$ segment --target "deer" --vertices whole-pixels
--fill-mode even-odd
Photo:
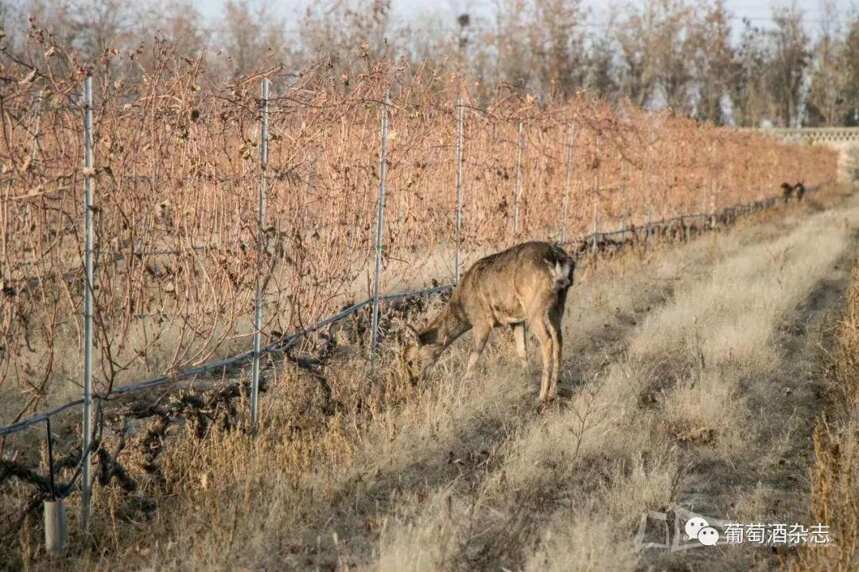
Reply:
[[[794,186],[784,181],[781,186],[782,191],[782,195],[784,203],[788,203],[793,195],[794,190]]]
[[[517,357],[528,371],[525,325],[533,332],[542,349],[542,374],[539,398],[541,406],[556,398],[563,346],[562,323],[568,290],[573,283],[575,260],[560,247],[546,242],[530,241],[477,260],[465,273],[444,308],[421,331],[408,324],[405,330],[405,347],[402,355],[409,378],[413,383],[425,377],[429,369],[452,343],[470,329],[473,333],[472,348],[468,358],[464,380],[471,380],[477,363],[494,328],[507,325],[512,328]]]
[[[802,181],[795,184],[793,189],[797,196],[797,201],[802,201],[804,195],[806,191],[806,189]]]
[[[781,186],[782,190],[782,195],[785,203],[789,202],[795,192],[797,201],[802,201],[806,190],[803,182],[797,182],[796,184],[792,185],[784,181]]]

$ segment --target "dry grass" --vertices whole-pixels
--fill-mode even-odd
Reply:
[[[853,270],[848,302],[837,329],[837,346],[832,355],[831,377],[826,410],[817,421],[813,435],[814,463],[811,469],[811,515],[815,522],[829,524],[834,546],[824,547],[805,547],[788,563],[791,570],[826,571],[841,571],[854,570],[857,565],[857,551],[859,547],[859,413],[859,317],[859,264]]]

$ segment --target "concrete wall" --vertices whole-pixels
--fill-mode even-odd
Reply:
[[[776,137],[785,141],[800,144],[825,145],[838,151],[839,155],[839,180],[846,181],[859,181],[859,127],[829,127],[825,128],[800,128],[796,129],[782,128],[755,129],[760,133]]]

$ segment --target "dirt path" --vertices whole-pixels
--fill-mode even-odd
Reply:
[[[749,410],[760,420],[755,424],[756,434],[750,436],[762,451],[769,449],[769,453],[737,464],[699,462],[695,459],[677,500],[678,504],[718,518],[742,515],[754,515],[754,522],[815,525],[809,512],[809,468],[813,462],[812,432],[823,405],[827,348],[833,348],[834,326],[844,308],[859,244],[859,235],[853,222],[849,239],[837,260],[815,283],[812,290],[779,324],[773,342],[778,349],[778,364],[769,375],[744,379],[741,390],[747,393]],[[779,567],[781,558],[790,548],[771,549],[745,545],[694,550],[686,554],[652,555],[657,569],[673,569],[687,567],[697,570],[722,570],[727,569],[768,570]]]
[[[519,569],[548,563],[541,554],[559,521],[574,519],[590,491],[618,486],[613,481],[640,478],[643,482],[667,476],[671,488],[654,497],[696,508],[710,507],[721,516],[737,488],[753,486],[766,473],[773,481],[773,496],[791,496],[787,489],[806,460],[792,453],[793,461],[777,464],[779,475],[770,466],[733,468],[726,473],[724,459],[709,459],[708,451],[680,450],[687,442],[665,444],[673,451],[665,463],[666,475],[651,474],[662,451],[627,452],[640,463],[640,476],[628,461],[618,466],[610,456],[617,443],[581,444],[607,427],[616,413],[596,422],[589,418],[616,406],[610,390],[595,390],[596,379],[616,377],[629,356],[631,341],[641,334],[641,322],[673,305],[676,292],[707,282],[715,266],[742,256],[746,250],[775,242],[803,225],[814,208],[813,204],[762,224],[747,224],[728,233],[705,236],[685,245],[634,254],[588,269],[571,294],[567,312],[566,355],[562,390],[570,399],[554,414],[539,417],[535,410],[537,357],[532,356],[530,373],[525,373],[508,359],[510,339],[497,332],[484,360],[485,371],[470,388],[458,388],[465,342],[441,363],[434,382],[457,393],[443,402],[433,421],[447,427],[417,436],[402,427],[386,446],[368,443],[363,467],[337,494],[334,511],[295,534],[283,534],[270,563],[328,567],[380,566],[384,569]],[[811,370],[816,362],[810,331],[819,331],[826,310],[838,306],[840,282],[813,294],[789,323],[817,320],[811,328],[785,328],[777,345],[802,356],[776,371],[796,403],[808,404],[800,414],[786,401],[779,410],[777,425],[800,434],[817,408],[807,397],[815,391],[797,375]],[[670,387],[633,387],[625,387],[638,416],[653,420],[655,404]],[[746,408],[762,407],[772,395],[751,393]],[[662,555],[644,555],[663,565],[680,564],[686,556],[662,561]],[[651,374],[666,364],[651,359],[647,366]],[[723,476],[714,480],[706,475],[718,468]],[[628,439],[633,448],[645,434]],[[316,544],[310,555],[299,547]],[[760,441],[773,437],[761,432]],[[797,512],[805,505],[793,502]]]

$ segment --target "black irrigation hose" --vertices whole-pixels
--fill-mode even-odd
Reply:
[[[102,402],[111,400],[115,397],[131,394],[187,379],[248,361],[253,357],[254,351],[247,351],[239,354],[195,367],[114,389],[106,396],[97,395],[93,396],[100,409]],[[306,336],[327,326],[347,318],[372,303],[371,298],[350,306],[314,325],[289,335],[284,336],[261,349],[261,355],[284,351]],[[635,231],[644,231],[648,233],[656,229],[665,228],[678,221],[682,223],[689,219],[718,217],[729,214],[734,216],[779,204],[781,197],[772,197],[747,204],[726,208],[714,213],[696,213],[679,216],[635,227]],[[0,436],[17,433],[59,414],[69,409],[83,404],[83,399],[78,399],[5,427],[0,427]],[[444,285],[411,292],[405,292],[380,296],[380,302],[389,302],[449,291],[453,289],[453,285]],[[579,238],[566,241],[562,244],[587,244],[614,235],[633,232],[632,227],[615,231],[593,233]],[[816,191],[820,187],[807,189],[807,194]]]
[[[51,431],[51,422],[50,417],[46,419],[46,427],[48,451],[49,473],[50,495],[52,502],[57,500],[54,476],[53,440],[53,437]]]

